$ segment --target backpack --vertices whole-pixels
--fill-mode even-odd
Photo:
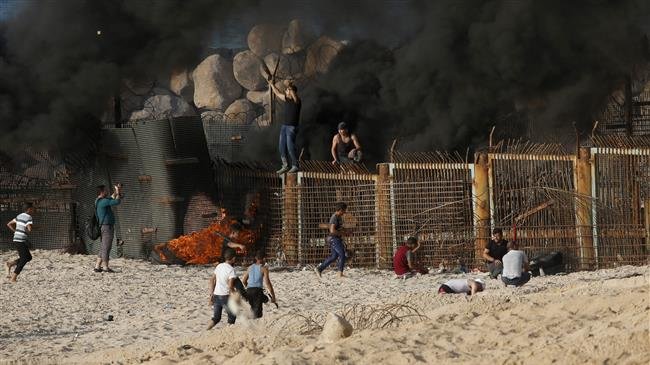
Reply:
[[[101,237],[101,229],[97,215],[97,200],[94,206],[94,210],[93,215],[86,219],[85,226],[85,231],[87,235],[90,239],[95,240]]]

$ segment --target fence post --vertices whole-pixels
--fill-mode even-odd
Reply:
[[[298,196],[299,196],[297,180],[297,174],[285,174],[284,197],[284,215],[282,239],[285,252],[286,260],[290,265],[299,264],[298,259],[298,226],[300,223],[298,217]]]
[[[645,246],[646,250],[645,253],[647,256],[650,251],[650,198],[646,199],[645,198],[644,205],[645,227],[646,231],[646,240],[645,244],[647,245]]]
[[[378,177],[376,181],[376,192],[375,196],[376,216],[376,251],[378,256],[377,263],[377,267],[389,267],[392,263],[392,249],[393,245],[392,238],[392,225],[390,201],[390,175],[389,164],[381,162],[378,166]]]
[[[576,187],[578,195],[576,199],[576,229],[577,239],[580,250],[581,270],[585,270],[591,267],[594,263],[594,249],[593,238],[592,215],[592,191],[590,151],[589,148],[581,147],[577,158],[577,162],[575,171],[576,175]]]
[[[473,187],[474,193],[473,200],[475,219],[476,238],[475,243],[475,264],[480,265],[482,254],[488,242],[490,235],[490,209],[488,169],[488,158],[487,153],[478,153],[475,157],[475,175],[473,181]]]

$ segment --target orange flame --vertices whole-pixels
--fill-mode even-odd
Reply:
[[[221,250],[225,239],[229,237],[232,233],[230,225],[236,222],[236,220],[228,218],[224,208],[221,212],[221,217],[207,227],[199,231],[173,239],[168,242],[154,246],[154,250],[160,257],[161,262],[165,263],[170,261],[168,257],[163,253],[163,248],[165,248],[187,264],[204,264],[217,263],[221,255]],[[242,250],[236,248],[237,254],[246,255],[253,244],[257,241],[258,232],[245,228],[240,231],[235,239],[230,239],[247,247]],[[248,208],[245,214],[248,219],[254,218],[257,212],[257,199],[253,199]]]

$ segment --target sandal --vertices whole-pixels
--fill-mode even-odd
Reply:
[[[94,268],[93,271],[97,273],[101,273],[103,271],[101,267],[97,268]]]
[[[106,268],[105,270],[104,268],[104,272],[111,273],[115,273],[115,271],[110,268]]]

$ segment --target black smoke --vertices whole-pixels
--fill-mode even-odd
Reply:
[[[167,77],[172,69],[196,64],[201,53],[212,34],[215,23],[223,19],[241,6],[247,6],[248,1],[186,0],[57,0],[57,1],[27,1],[18,14],[5,22],[0,30],[0,140],[3,151],[12,150],[27,146],[42,148],[75,148],[89,139],[96,138],[101,113],[107,109],[110,98],[118,93],[123,79],[150,79],[162,75]]]
[[[329,159],[329,143],[339,120],[355,125],[369,160],[384,160],[393,139],[398,139],[400,148],[406,150],[457,149],[464,152],[467,147],[485,144],[492,124],[511,137],[525,136],[531,124],[539,135],[560,137],[573,131],[573,122],[582,130],[588,130],[612,91],[620,86],[625,77],[649,65],[650,3],[644,0],[608,1],[471,0],[453,1],[408,1],[408,16],[391,18],[379,15],[366,33],[353,32],[358,35],[334,62],[329,72],[303,93],[303,113],[300,139],[313,158]],[[402,32],[400,41],[393,46],[382,38],[392,30]],[[412,32],[391,24],[406,22],[415,26]],[[356,11],[345,16],[364,18],[364,13]],[[371,11],[375,15],[379,7],[375,2]]]

